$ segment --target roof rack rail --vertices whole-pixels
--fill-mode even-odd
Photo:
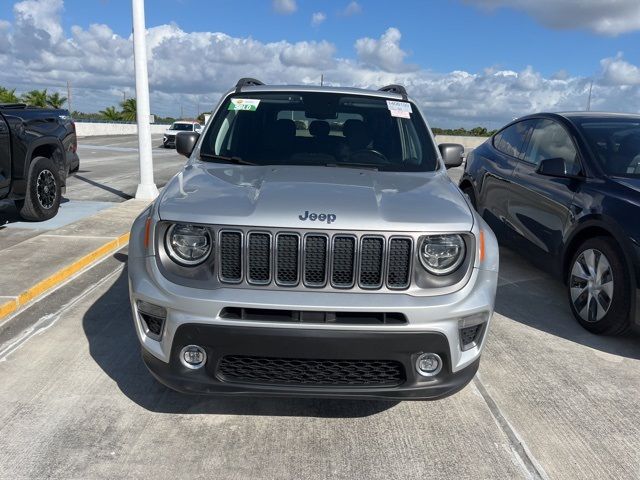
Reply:
[[[245,77],[246,78],[242,78],[237,82],[236,87],[236,93],[239,93],[243,87],[252,86],[260,86],[265,84],[259,80],[253,78]]]
[[[0,108],[7,109],[24,109],[28,106],[24,103],[0,103]]]
[[[394,93],[402,95],[403,100],[408,100],[408,95],[406,90],[404,86],[396,84],[392,84],[383,87],[378,90],[380,91]]]

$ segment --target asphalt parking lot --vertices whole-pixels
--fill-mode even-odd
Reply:
[[[495,317],[477,378],[457,395],[435,402],[379,402],[186,396],[167,390],[148,374],[141,360],[129,310],[125,248],[13,318],[12,325],[31,325],[26,331],[15,328],[0,329],[0,478],[215,478],[219,479],[430,478],[640,478],[640,339],[637,335],[615,338],[594,336],[581,329],[570,315],[562,285],[508,250],[501,250],[501,270]],[[118,160],[132,169],[121,179],[104,164],[121,153],[96,148],[82,155],[81,174],[95,182],[131,196],[135,192],[137,165],[128,158]],[[90,202],[92,187],[107,202],[118,202],[122,196],[86,182],[72,183],[68,192],[69,198]],[[158,167],[167,180],[183,161],[173,152],[153,152]]]

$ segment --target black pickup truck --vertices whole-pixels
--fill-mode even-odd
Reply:
[[[75,125],[67,110],[29,107],[23,104],[0,104],[0,200],[14,200],[22,218],[29,221],[42,221],[54,217],[58,210],[68,175],[79,168],[79,163]]]

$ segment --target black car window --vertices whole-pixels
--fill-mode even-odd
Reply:
[[[537,167],[543,159],[562,158],[565,162],[567,174],[576,175],[581,171],[580,164],[577,158],[577,151],[568,133],[562,125],[555,121],[547,119],[543,119],[538,121],[531,135],[526,152],[523,160]]]
[[[617,118],[588,118],[574,120],[584,135],[596,159],[606,174],[631,178],[640,178],[640,119],[634,118],[615,117]]]
[[[531,125],[531,121],[521,121],[510,126],[495,135],[493,142],[494,142],[494,147],[501,152],[517,158],[522,158],[523,154],[524,143],[527,138]]]

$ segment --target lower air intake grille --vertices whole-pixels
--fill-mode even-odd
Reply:
[[[141,317],[147,325],[147,329],[153,334],[157,336],[161,335],[164,319],[156,317],[140,312]]]
[[[460,335],[461,341],[463,348],[468,348],[472,346],[479,336],[480,330],[481,332],[482,325],[476,325],[467,327],[460,329]]]
[[[233,355],[223,357],[218,366],[218,375],[221,380],[233,382],[263,384],[324,386],[328,385],[351,386],[394,386],[405,382],[404,368],[400,362],[385,360],[340,360],[273,358]]]
[[[237,232],[222,232],[220,236],[220,276],[222,280],[229,282],[239,282],[242,278],[242,263],[241,259],[242,251],[242,235]]]

